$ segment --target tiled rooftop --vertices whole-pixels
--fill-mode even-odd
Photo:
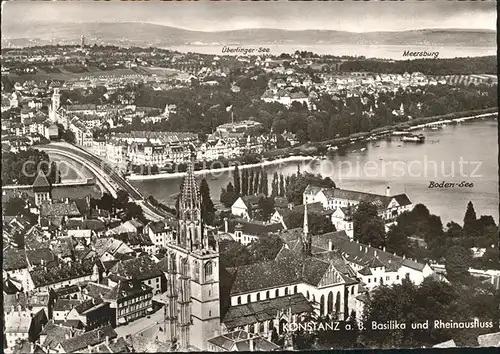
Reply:
[[[87,348],[89,346],[94,346],[105,341],[107,336],[111,340],[118,336],[111,326],[107,326],[105,327],[99,328],[65,340],[60,343],[66,353],[75,353]]]
[[[242,326],[253,324],[260,322],[268,321],[275,318],[278,310],[284,310],[291,308],[293,314],[299,314],[313,311],[312,305],[309,302],[301,293],[293,294],[293,295],[280,297],[236,306],[231,306],[228,311],[223,320],[224,325],[231,329]]]
[[[130,279],[136,279],[143,280],[155,277],[159,277],[162,273],[159,269],[156,263],[148,256],[144,256],[135,258],[117,263],[116,265],[111,268],[110,273],[116,274]]]

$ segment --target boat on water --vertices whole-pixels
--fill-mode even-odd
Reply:
[[[333,151],[338,150],[338,146],[332,146],[328,148],[328,150]]]
[[[391,134],[394,136],[398,136],[407,135],[408,133],[408,131],[395,131]]]
[[[360,151],[365,151],[367,149],[365,148],[361,148]]]
[[[425,141],[425,136],[422,134],[417,135],[409,134],[405,136],[400,140],[407,142],[411,142],[422,143]]]
[[[443,129],[443,127],[438,125],[434,125],[436,126],[432,126],[431,129],[432,130],[438,130]]]

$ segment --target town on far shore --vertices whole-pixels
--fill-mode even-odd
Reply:
[[[341,188],[333,178],[298,169],[293,174],[267,173],[266,163],[296,158],[326,159],[354,142],[399,139],[410,144],[427,142],[416,130],[440,130],[443,126],[498,115],[496,57],[405,60],[401,61],[320,55],[305,51],[275,55],[215,55],[178,52],[164,49],[95,45],[82,36],[79,44],[2,49],[2,204],[4,324],[4,351],[11,353],[115,353],[185,351],[259,351],[351,348],[498,347],[500,336],[498,222],[493,216],[476,214],[473,193],[461,219],[444,223],[420,201],[405,193],[393,193],[389,184],[383,194]],[[182,180],[171,206],[141,191],[130,182],[155,176],[169,185],[168,174],[181,173]],[[208,180],[211,170],[223,167],[232,173],[229,182],[222,187],[219,200],[213,199]],[[62,171],[61,161],[72,171]]]

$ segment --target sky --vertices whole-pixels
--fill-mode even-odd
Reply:
[[[2,4],[2,22],[8,25],[26,25],[39,23],[68,22],[74,23],[85,22],[136,22],[151,23],[193,30],[210,31],[231,30],[247,28],[276,28],[294,30],[312,29],[339,30],[355,32],[384,31],[396,31],[427,28],[496,29],[496,4],[494,0],[476,1],[419,0],[395,1],[367,1],[289,2],[282,0],[267,2],[242,2],[238,1],[162,2],[153,0],[148,2],[124,2],[116,0],[109,2],[87,0],[75,1],[43,1],[15,0]]]

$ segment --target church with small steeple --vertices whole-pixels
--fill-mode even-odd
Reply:
[[[58,122],[58,118],[57,111],[59,110],[60,106],[60,100],[61,94],[60,96],[59,88],[54,88],[54,91],[51,100],[51,104],[49,108],[49,117],[52,123],[56,123]]]

